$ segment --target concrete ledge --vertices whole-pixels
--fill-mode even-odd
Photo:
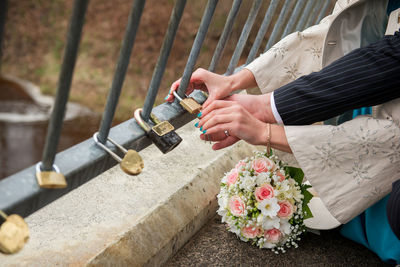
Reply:
[[[242,142],[218,152],[212,151],[210,145],[205,143],[198,138],[199,133],[192,122],[177,131],[184,141],[173,151],[165,156],[153,146],[141,151],[145,164],[145,169],[139,176],[131,177],[122,172],[118,166],[113,168],[31,215],[27,219],[31,234],[31,239],[23,250],[15,255],[0,255],[0,261],[2,266],[130,266],[160,266],[174,253],[208,220],[215,215],[216,205],[215,195],[219,192],[220,179],[225,172],[230,170],[239,160],[251,154],[255,147]]]

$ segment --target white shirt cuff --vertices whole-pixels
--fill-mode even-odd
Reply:
[[[275,119],[278,124],[283,124],[283,123],[282,119],[277,110],[274,99],[274,92],[272,92],[270,98],[270,103],[272,112]]]

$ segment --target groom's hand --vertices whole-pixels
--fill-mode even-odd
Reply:
[[[259,120],[266,123],[276,123],[275,116],[274,118],[271,108],[270,101],[271,93],[261,95],[257,95],[235,94],[224,99],[224,100],[236,102],[237,103],[244,108],[251,114]]]

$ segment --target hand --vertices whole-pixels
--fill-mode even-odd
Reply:
[[[208,135],[212,141],[216,141],[219,142],[213,145],[213,149],[217,150],[231,145],[241,139],[246,141],[251,144],[258,145],[265,145],[266,143],[267,124],[259,120],[253,116],[244,108],[236,102],[230,101],[216,100],[210,104],[207,108],[203,109],[201,118],[198,126],[203,128],[203,133]],[[229,136],[225,135],[224,131],[228,131]],[[200,138],[204,139],[204,135]]]
[[[262,95],[257,95],[235,94],[223,100],[233,101],[237,103],[247,110],[251,114],[259,120],[268,123],[277,123],[271,109],[270,103],[270,99],[271,95],[270,93]]]
[[[208,92],[209,96],[207,100],[203,104],[203,108],[205,108],[213,102],[213,101],[223,99],[228,96],[234,91],[241,89],[251,88],[257,85],[254,77],[250,70],[244,69],[234,75],[228,76],[219,75],[208,71],[204,69],[198,68],[192,75],[190,79],[189,84],[186,90],[186,94],[190,94],[195,89],[197,89]],[[181,78],[172,84],[169,93],[165,99],[167,101],[171,102],[174,100],[173,91],[177,90],[180,84]]]
[[[229,76],[224,76],[213,73],[201,68],[200,68],[193,72],[186,90],[186,94],[188,95],[193,92],[194,89],[197,89],[208,92],[209,96],[207,100],[203,105],[203,107],[209,105],[207,104],[211,102],[216,99],[221,99],[226,97],[231,93],[230,86]],[[174,99],[173,92],[177,90],[181,82],[181,78],[171,85],[171,88],[165,100],[171,103]]]

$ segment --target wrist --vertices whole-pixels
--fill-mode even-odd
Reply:
[[[271,107],[271,93],[266,93],[268,94],[261,95],[260,98],[260,107],[261,113],[263,116],[262,120],[265,122],[270,123],[277,123],[277,122],[273,114]]]

